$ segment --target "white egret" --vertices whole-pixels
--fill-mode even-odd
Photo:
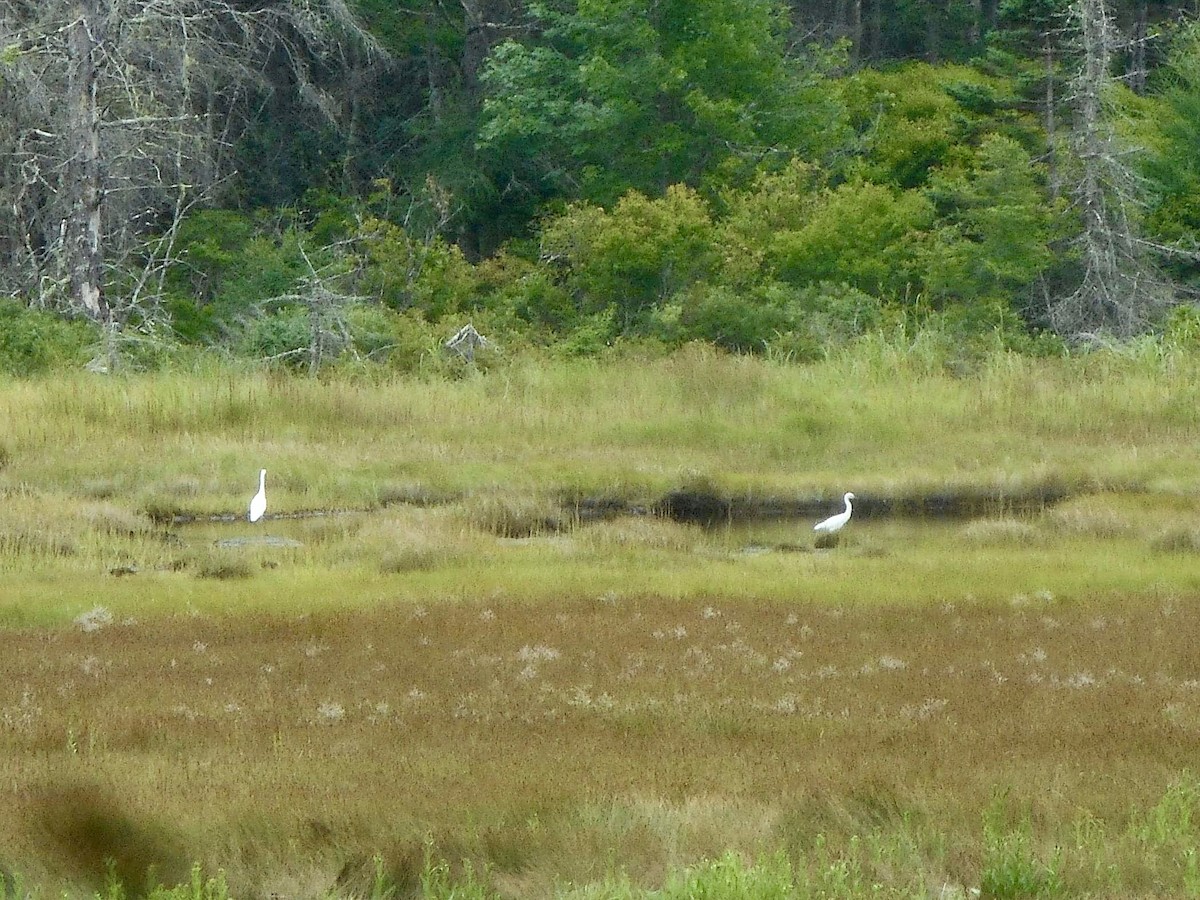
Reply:
[[[260,480],[259,489],[250,502],[248,517],[250,522],[256,522],[262,518],[266,509],[266,499],[265,486],[266,468],[260,471]]]
[[[848,492],[844,495],[845,509],[843,512],[830,517],[816,524],[813,529],[814,531],[826,534],[832,534],[838,532],[850,520],[852,513],[852,508],[851,501],[856,497],[852,492]]]

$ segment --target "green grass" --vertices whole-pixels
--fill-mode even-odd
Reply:
[[[1035,833],[1028,817],[1015,820],[1003,800],[995,801],[983,815],[978,845],[979,867],[963,884],[948,876],[947,836],[928,826],[907,820],[867,827],[860,834],[834,845],[822,834],[813,835],[805,845],[748,854],[729,850],[686,866],[673,866],[663,873],[660,886],[638,885],[620,865],[587,883],[560,882],[541,894],[561,900],[780,900],[889,898],[912,900],[927,898],[1053,898],[1077,896],[1139,896],[1148,888],[1153,896],[1195,897],[1200,889],[1195,842],[1200,835],[1189,817],[1198,814],[1196,781],[1173,783],[1159,802],[1125,830],[1115,830],[1085,815],[1076,819],[1055,845]],[[481,872],[468,856],[454,861],[442,857],[428,838],[419,863],[411,870],[393,867],[382,853],[342,871],[343,889],[326,891],[322,897],[378,900],[417,897],[427,900],[493,900],[512,895],[485,866]],[[152,900],[230,900],[232,895],[224,870],[208,873],[196,863],[186,880],[171,886],[151,876],[144,892],[121,880],[116,864],[108,863],[104,886],[89,895],[96,900],[123,900],[134,895]],[[0,900],[38,900],[49,895],[13,872],[0,879]],[[1135,872],[1120,872],[1113,865],[1118,853],[1139,857]]]
[[[1092,495],[1019,518],[945,522],[927,519],[852,520],[835,551],[817,551],[807,520],[701,528],[651,516],[622,517],[588,523],[570,523],[553,532],[513,539],[470,503],[431,508],[395,507],[370,513],[269,522],[255,527],[241,521],[160,528],[103,507],[98,516],[91,502],[64,501],[37,517],[40,498],[15,499],[0,508],[0,568],[6,588],[0,599],[0,623],[18,625],[64,623],[99,604],[119,615],[168,615],[182,610],[221,613],[316,610],[376,603],[441,603],[493,598],[509,603],[543,604],[559,601],[648,596],[698,600],[810,600],[846,605],[978,603],[1044,606],[1102,599],[1189,596],[1200,590],[1196,548],[1163,538],[1200,530],[1200,513],[1176,498],[1170,527],[1158,523],[1164,504],[1153,496]],[[257,545],[224,548],[217,542],[265,536],[298,541],[300,548]]]
[[[721,355],[697,348],[664,360],[550,363],[526,362],[460,380],[318,381],[261,374],[156,375],[114,379],[72,373],[41,381],[0,383],[0,418],[5,422],[0,485],[101,500],[117,496],[147,512],[242,513],[260,466],[268,467],[271,511],[329,508],[371,508],[392,498],[451,498],[496,491],[547,497],[589,496],[651,501],[674,488],[701,481],[733,494],[831,497],[851,488],[869,496],[901,496],[964,488],[1016,494],[1048,484],[1193,492],[1200,481],[1200,463],[1188,449],[1197,438],[1200,366],[1195,360],[1131,360],[1113,353],[1049,361],[997,355],[967,377],[850,355],[805,368]]]
[[[825,898],[832,897],[1200,896],[1200,790],[1187,770],[1200,720],[1193,684],[1200,514],[1200,363],[1187,357],[1112,352],[1050,361],[996,355],[963,374],[876,346],[804,368],[692,349],[668,359],[512,364],[459,380],[330,381],[217,372],[108,379],[78,375],[0,385],[0,782],[15,786],[0,810],[2,896],[306,897]],[[671,490],[822,512],[801,518],[689,525],[648,512]],[[989,498],[971,519],[868,516],[862,511],[957,496]],[[816,550],[810,526],[852,489],[865,502],[834,550]],[[268,468],[269,514],[338,510],[340,514],[244,521],[260,465]],[[609,503],[611,514],[591,520],[588,502]],[[152,861],[163,886],[142,889]],[[176,524],[175,514],[228,518]],[[254,543],[268,535],[300,546]]]

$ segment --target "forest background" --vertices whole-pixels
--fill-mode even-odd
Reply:
[[[85,363],[102,370],[182,366],[213,355],[298,367],[411,371],[446,364],[441,344],[469,321],[505,355],[542,348],[551,354],[590,355],[630,346],[657,351],[700,340],[734,351],[809,361],[868,336],[903,341],[932,334],[950,362],[1001,349],[1050,354],[1142,336],[1189,346],[1200,340],[1195,290],[1200,282],[1200,40],[1195,3],[1130,0],[510,0],[60,0],[21,2],[0,10],[0,370],[20,375]]]

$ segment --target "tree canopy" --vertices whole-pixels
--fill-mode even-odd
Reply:
[[[1200,44],[1186,4],[1127,0],[656,0],[464,0],[459,4],[280,0],[247,5],[215,0],[8,3],[0,13],[0,198],[17,226],[0,232],[0,291],[25,308],[96,318],[101,299],[115,331],[144,344],[213,346],[284,361],[336,356],[394,360],[470,316],[517,340],[589,351],[626,337],[669,344],[701,338],[737,351],[810,355],[900,315],[936,318],[967,342],[1000,329],[1017,345],[1050,328],[1063,337],[1164,327],[1172,307],[1191,304],[1198,276],[1197,135],[1200,131]]]

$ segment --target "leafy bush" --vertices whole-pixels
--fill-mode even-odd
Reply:
[[[194,298],[199,304],[211,302],[219,291],[223,282],[243,269],[243,253],[248,244],[256,235],[255,225],[249,218],[233,210],[202,210],[190,216],[180,224],[173,249],[184,264],[172,266],[167,273],[167,289],[180,297]]]
[[[300,249],[303,234],[292,227],[278,232],[277,225],[263,228],[240,214],[215,209],[198,213],[186,220],[181,227],[175,250],[181,261],[168,269],[164,304],[176,332],[185,342],[211,343],[231,331],[237,332],[239,320],[247,317],[262,300],[288,293],[307,270]]]
[[[883,307],[879,300],[847,285],[822,282],[799,288],[779,282],[767,282],[741,292],[725,287],[700,287],[682,308],[679,318],[679,340],[701,339],[736,352],[767,353],[795,361],[813,360],[823,357],[831,346],[842,344],[879,326]]]
[[[682,320],[686,337],[703,339],[735,352],[763,352],[772,337],[791,325],[787,311],[782,308],[724,287],[705,287],[697,290],[698,298],[684,308]]]
[[[298,351],[310,345],[310,321],[306,311],[297,306],[287,306],[275,312],[253,318],[246,324],[239,341],[238,351],[241,355],[261,359],[275,359],[291,365],[299,365],[305,363],[305,355]]]
[[[714,266],[712,221],[706,204],[693,190],[675,184],[657,201],[633,192],[622,198],[611,212],[586,204],[571,205],[563,214],[547,222],[541,233],[541,257],[560,269],[562,284],[576,297],[580,310],[589,316],[611,307],[615,310],[620,332],[637,331],[646,326],[654,306],[709,275]]]
[[[418,309],[432,320],[459,310],[478,294],[478,285],[473,268],[459,248],[437,237],[431,241],[419,240],[399,226],[377,219],[369,219],[358,236],[363,249],[365,266],[359,285],[360,292],[396,310]]]
[[[483,308],[507,315],[537,328],[545,328],[558,333],[567,332],[579,324],[580,314],[569,292],[556,280],[552,268],[504,251],[480,263],[477,269]]]
[[[42,373],[58,367],[83,364],[89,358],[88,347],[96,338],[96,329],[89,323],[76,320],[67,320],[48,312],[29,309],[16,300],[0,299],[0,372],[20,376]]]
[[[842,82],[840,92],[852,127],[859,135],[862,150],[848,158],[846,175],[902,189],[919,188],[939,168],[959,164],[983,131],[1014,128],[1008,111],[1020,104],[1009,84],[963,65],[935,66],[924,63],[912,63],[887,71],[864,69]]]
[[[816,197],[803,225],[776,235],[768,250],[767,259],[784,282],[800,285],[821,281],[844,282],[869,294],[898,298],[920,287],[922,274],[919,257],[924,236],[935,222],[933,205],[915,191],[901,192],[866,182],[855,182],[841,185]]]

